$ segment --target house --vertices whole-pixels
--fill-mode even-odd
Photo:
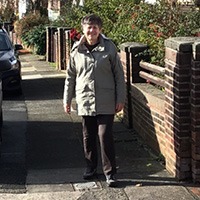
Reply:
[[[52,21],[57,19],[60,15],[60,11],[61,5],[63,1],[59,0],[48,0],[48,9],[47,7],[48,11],[48,18]]]
[[[67,3],[71,1],[69,0],[48,0],[48,16],[51,21],[55,20],[60,16],[60,12],[62,7],[63,6]],[[83,6],[84,4],[84,0],[70,0],[72,1],[72,5],[76,5]]]
[[[19,19],[23,18],[30,10],[34,12],[41,9],[42,8],[47,8],[48,2],[48,0],[42,0],[38,1],[34,0],[16,0],[14,1],[18,1],[18,11]],[[58,0],[55,1],[58,2]]]
[[[26,13],[28,8],[28,4],[27,0],[19,0],[18,5],[18,11],[19,19],[23,18]]]

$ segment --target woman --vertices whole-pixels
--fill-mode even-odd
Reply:
[[[115,114],[123,109],[125,98],[125,86],[123,69],[118,55],[116,47],[113,42],[101,34],[102,26],[102,21],[100,17],[93,14],[83,17],[81,22],[83,35],[80,40],[73,45],[71,52],[69,65],[67,71],[64,92],[64,106],[65,112],[70,113],[72,99],[75,95],[76,100],[78,115],[82,116],[83,139],[84,151],[87,166],[83,178],[86,179],[91,179],[96,175],[97,171],[98,158],[97,157],[97,135],[99,139],[103,169],[108,186],[113,187],[117,185],[117,182],[114,176],[116,173],[116,166],[114,144],[112,132],[113,123]]]

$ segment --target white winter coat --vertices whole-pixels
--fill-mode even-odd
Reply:
[[[76,99],[78,115],[85,116],[93,116],[101,114],[115,114],[115,109],[116,103],[124,103],[125,99],[125,85],[123,69],[118,54],[116,47],[112,41],[100,34],[100,41],[99,45],[90,52],[84,44],[85,40],[84,36],[80,39],[81,40],[73,45],[70,56],[70,61],[66,71],[66,77],[64,91],[64,99],[63,97],[64,104],[70,104],[74,96]]]

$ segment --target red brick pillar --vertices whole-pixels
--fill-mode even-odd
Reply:
[[[54,49],[56,45],[55,46],[54,35],[57,30],[57,28],[55,27],[47,27],[46,30],[46,52],[47,50],[46,55],[46,61],[49,62],[55,62],[54,55],[55,49]]]
[[[62,70],[66,69],[66,51],[68,51],[68,49],[66,49],[66,43],[67,43],[69,42],[65,39],[67,39],[65,33],[66,35],[66,30],[68,30],[71,28],[63,27],[59,27],[58,30],[58,55],[57,53],[58,57],[58,70]]]
[[[65,65],[65,61],[64,56],[65,54],[63,50],[64,50],[65,43],[64,41],[65,37],[63,37],[64,32],[63,28],[59,27],[58,30],[58,38],[56,39],[58,39],[57,43],[58,41],[58,46],[57,51],[58,49],[57,56],[58,56],[57,63],[58,61],[57,65],[57,69],[60,70],[64,68],[63,66]]]
[[[193,181],[196,182],[200,182],[200,40],[199,38],[199,42],[195,42],[193,45],[193,50],[194,54],[192,63],[192,67],[191,88],[191,124],[192,144],[192,171]]]
[[[125,124],[127,124],[129,128],[133,128],[133,124],[132,107],[131,86],[132,83],[144,82],[144,79],[140,78],[139,76],[139,72],[141,68],[139,65],[139,63],[142,59],[146,59],[146,57],[141,53],[148,49],[148,46],[144,44],[133,42],[129,42],[121,44],[120,48],[121,50],[120,57],[121,55],[121,62],[122,62],[125,74],[126,88],[126,92],[127,96],[125,104],[124,113],[124,118]]]
[[[192,44],[195,39],[193,38],[170,38],[165,41],[166,50],[165,61],[165,78],[166,82],[165,95],[165,121],[166,155],[166,166],[167,170],[180,180],[191,178],[191,115],[190,97],[191,83],[191,70],[192,48]]]
[[[50,27],[46,27],[46,61],[49,62],[50,62],[50,58],[51,52],[50,54],[51,50],[51,42],[50,31]]]
[[[55,50],[54,54],[55,58],[56,68],[58,71],[59,67],[59,62],[60,58],[59,49],[59,42],[58,33],[57,31],[54,35],[54,41],[55,45],[54,50]]]

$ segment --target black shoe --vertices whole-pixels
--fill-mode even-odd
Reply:
[[[113,176],[115,175],[107,175],[106,178],[106,182],[108,187],[117,187],[118,183],[117,184],[117,179]]]
[[[83,179],[88,180],[94,178],[97,174],[97,169],[95,169],[87,168],[84,174],[83,175]]]

